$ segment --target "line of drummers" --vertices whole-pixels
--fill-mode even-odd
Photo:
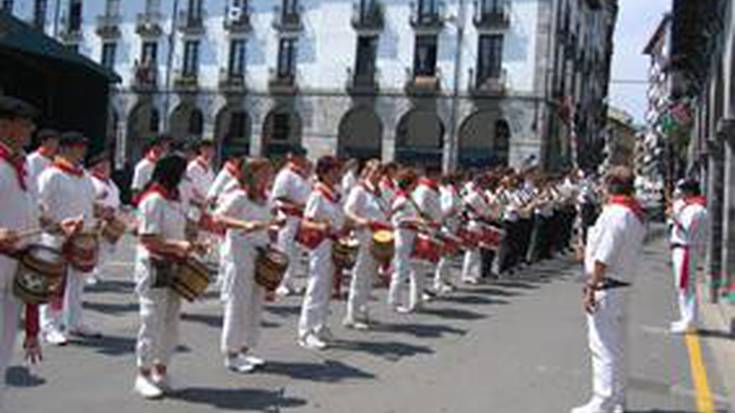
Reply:
[[[137,236],[134,278],[140,305],[140,324],[136,349],[138,370],[133,389],[145,398],[160,398],[171,388],[168,369],[178,341],[181,300],[198,300],[213,282],[219,290],[224,314],[220,348],[227,370],[248,374],[266,363],[254,353],[260,338],[262,303],[280,296],[304,294],[297,334],[298,345],[311,350],[325,349],[335,339],[329,328],[330,298],[342,296],[343,280],[348,280],[344,327],[367,331],[375,321],[369,316],[371,289],[380,283],[389,287],[387,305],[398,313],[416,313],[435,296],[452,293],[458,283],[477,284],[482,279],[511,273],[518,268],[569,250],[573,246],[574,222],[594,220],[595,187],[577,173],[551,178],[531,167],[521,173],[508,169],[442,175],[437,171],[416,169],[376,160],[343,162],[329,155],[310,163],[304,148],[294,147],[279,169],[268,159],[231,152],[217,174],[212,167],[216,147],[209,141],[181,145],[164,134],[148,142],[145,157],[137,164],[132,182],[134,213],[122,213],[119,190],[110,177],[110,155],[105,152],[86,157],[88,140],[79,133],[38,132],[40,147],[27,158],[27,171],[39,209],[40,226],[18,234],[21,239],[42,233],[41,240],[14,251],[20,266],[13,280],[13,293],[32,308],[40,304],[40,333],[47,343],[65,345],[70,335],[93,339],[101,334],[84,322],[82,302],[85,284],[94,283],[126,231]],[[453,280],[451,268],[458,261],[462,263],[459,279]],[[307,273],[305,288],[297,286],[297,274]],[[207,263],[208,257],[218,257],[215,272]],[[27,312],[27,322],[35,317]]]

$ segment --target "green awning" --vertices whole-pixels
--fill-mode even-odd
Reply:
[[[0,49],[8,49],[23,53],[56,60],[74,65],[93,74],[107,78],[109,83],[117,83],[121,81],[120,77],[112,71],[100,65],[84,56],[69,49],[59,42],[6,12],[0,11]]]

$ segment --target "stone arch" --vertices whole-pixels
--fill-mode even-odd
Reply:
[[[281,155],[286,153],[291,148],[301,144],[302,140],[302,119],[298,112],[293,108],[285,106],[278,106],[271,110],[266,116],[263,123],[263,130],[261,151],[264,156]]]
[[[158,132],[158,125],[160,121],[160,111],[150,102],[139,102],[130,111],[127,122],[125,155],[127,160],[134,164],[138,160],[143,156],[143,148],[146,140]],[[156,125],[155,129],[151,128]]]
[[[232,105],[222,107],[217,114],[215,120],[215,141],[218,146],[218,155],[221,161],[232,151],[243,152],[249,154],[250,150],[250,141],[252,126],[251,120],[248,112],[241,108]]]
[[[338,135],[337,156],[344,158],[356,158],[360,159],[381,158],[382,150],[383,124],[375,111],[367,107],[356,107],[351,109],[344,115],[340,121],[338,129]]]
[[[501,118],[497,112],[485,110],[472,113],[460,125],[458,145],[459,153],[459,165],[465,168],[472,167],[479,168],[508,165],[510,129],[508,122]]]
[[[193,104],[187,103],[181,103],[171,112],[169,125],[171,135],[176,139],[201,138],[204,127],[204,117],[202,112],[198,107]]]
[[[395,160],[403,164],[410,165],[420,165],[426,167],[437,167],[441,168],[442,160],[445,127],[438,114],[434,111],[422,109],[413,109],[402,116],[397,125],[395,141]]]

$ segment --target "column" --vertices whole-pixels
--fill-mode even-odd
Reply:
[[[735,270],[735,119],[729,118],[724,118],[718,123],[717,136],[717,142],[710,152],[710,192],[709,210],[711,223],[711,240],[710,251],[712,255],[710,264],[711,284],[711,300],[716,302],[718,298],[718,289],[730,285],[730,273]]]

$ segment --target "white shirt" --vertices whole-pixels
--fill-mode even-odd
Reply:
[[[675,201],[673,209],[673,224],[671,228],[670,241],[673,244],[677,244],[689,246],[693,252],[703,255],[708,239],[708,228],[709,219],[707,210],[705,206],[694,203],[687,203],[684,199],[680,203]]]
[[[304,212],[304,217],[312,220],[324,222],[329,222],[332,229],[338,229],[342,227],[344,222],[344,216],[342,206],[338,199],[333,201],[323,194],[319,189],[319,185],[315,185],[315,190],[312,191],[307,200]]]
[[[275,201],[280,198],[284,198],[290,202],[302,206],[306,204],[311,192],[311,187],[306,179],[289,167],[285,167],[279,171],[275,179],[271,195],[271,205],[276,205]]]
[[[487,199],[474,184],[465,188],[466,193],[462,201],[467,205],[470,218],[476,221],[489,215],[491,211],[490,206]]]
[[[43,155],[37,150],[28,156],[26,160],[28,177],[27,175],[28,182],[34,186],[37,193],[38,183],[38,179],[41,173],[49,166],[53,163],[53,159],[47,157]]]
[[[608,203],[603,209],[595,224],[589,230],[588,234],[587,247],[585,253],[585,268],[587,275],[592,274],[596,262],[600,262],[606,265],[606,274],[618,280],[630,282],[635,273],[645,233],[644,227],[637,216],[627,207]]]
[[[436,190],[428,185],[420,183],[413,192],[413,198],[415,201],[418,208],[434,222],[441,222],[442,218],[442,212],[439,191]]]
[[[188,163],[186,174],[192,185],[193,195],[194,199],[204,201],[215,179],[214,173],[212,169],[208,164],[204,164],[203,161],[198,158]]]
[[[395,228],[399,228],[406,220],[414,220],[419,218],[419,213],[414,203],[405,196],[399,194],[396,198],[392,207],[391,223]]]
[[[222,196],[214,214],[228,217],[244,221],[255,221],[262,222],[271,220],[272,216],[267,203],[259,204],[249,199],[246,192],[241,188],[233,190]],[[222,248],[222,254],[232,259],[236,265],[240,259],[244,259],[246,252],[254,253],[254,246],[266,246],[269,242],[269,238],[267,230],[256,231],[247,233],[237,230],[227,230],[225,241]]]
[[[345,202],[344,210],[361,218],[380,222],[387,223],[389,210],[382,198],[369,190],[364,183],[353,186]]]
[[[220,197],[229,192],[240,187],[237,177],[225,166],[219,172],[206,193],[206,200],[209,202],[219,202]]]
[[[385,179],[380,181],[379,189],[380,188],[381,195],[385,204],[389,206],[392,205],[395,200],[397,188],[395,182],[389,182]]]
[[[94,185],[89,175],[85,171],[80,177],[63,171],[54,165],[44,171],[39,178],[39,202],[45,215],[54,223],[58,223],[65,219],[82,217],[84,221],[84,228],[90,228],[94,223],[94,213],[93,206],[96,198]]]
[[[115,183],[110,179],[104,180],[92,175],[91,178],[95,193],[96,203],[105,207],[111,208],[115,210],[118,210],[120,206],[120,194],[119,189]]]
[[[351,191],[357,183],[358,179],[355,170],[349,170],[342,177],[340,186],[342,195],[347,196]]]
[[[38,226],[37,210],[33,194],[30,190],[25,191],[20,187],[15,170],[9,163],[4,160],[0,159],[0,202],[0,228],[20,231],[34,228]],[[17,261],[5,255],[0,254],[0,291],[10,289],[17,269]],[[29,189],[30,180],[26,178],[26,185]]]
[[[132,191],[142,191],[145,187],[151,178],[155,167],[155,162],[152,161],[145,157],[136,164],[132,181],[131,186]]]

